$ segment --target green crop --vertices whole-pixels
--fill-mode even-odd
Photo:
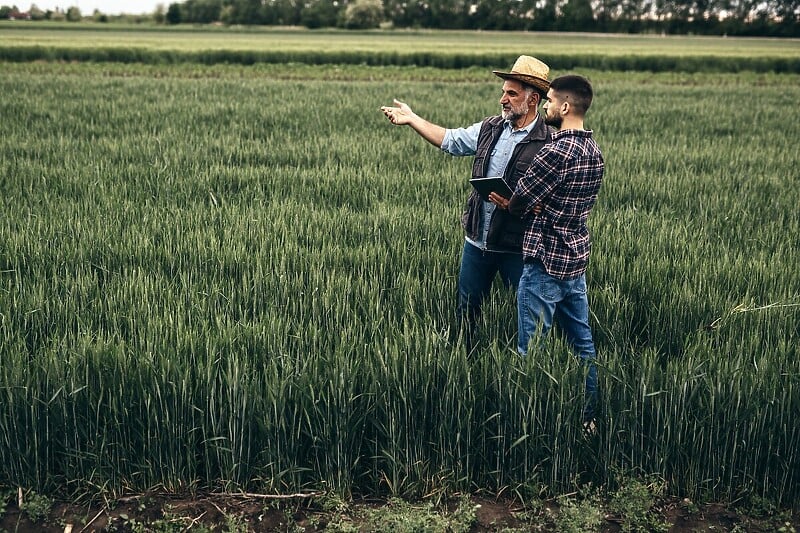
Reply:
[[[800,384],[800,279],[798,157],[800,83],[796,75],[647,75],[590,71],[598,95],[587,120],[607,158],[607,178],[590,222],[594,243],[589,282],[602,394],[598,435],[587,438],[580,427],[582,369],[559,341],[523,360],[514,353],[516,326],[512,297],[497,287],[483,316],[481,353],[467,360],[453,310],[461,236],[458,220],[468,187],[470,161],[442,155],[407,129],[390,126],[378,109],[398,96],[422,115],[448,126],[466,125],[498,110],[499,80],[410,79],[407,71],[361,68],[352,80],[284,79],[259,68],[3,64],[0,143],[0,437],[1,484],[71,492],[218,487],[293,492],[306,489],[412,495],[480,489],[502,492],[567,489],[578,475],[602,485],[619,471],[660,475],[672,493],[729,497],[752,492],[795,504],[799,500]]]

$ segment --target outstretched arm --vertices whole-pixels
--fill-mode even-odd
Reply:
[[[427,141],[440,149],[446,132],[444,127],[432,123],[416,115],[407,104],[395,99],[393,99],[394,106],[382,106],[381,110],[393,125],[408,125]]]

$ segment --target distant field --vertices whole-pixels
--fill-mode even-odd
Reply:
[[[4,46],[30,45],[65,46],[91,48],[100,46],[135,47],[176,50],[202,50],[206,49],[316,51],[421,52],[435,53],[455,49],[477,53],[508,54],[546,54],[575,53],[613,55],[643,54],[647,55],[726,56],[761,56],[794,57],[800,54],[800,40],[792,39],[699,37],[689,36],[622,35],[539,32],[453,31],[400,30],[396,31],[352,32],[329,30],[276,29],[209,29],[158,27],[144,29],[128,26],[116,31],[114,26],[100,26],[84,25],[73,28],[56,27],[52,29],[44,25],[21,27],[20,23],[0,23],[0,43]]]
[[[692,37],[688,36],[622,35],[526,32],[420,31],[375,31],[371,32],[313,31],[299,29],[163,27],[116,26],[83,24],[74,26],[20,23],[0,23],[0,58],[13,60],[44,59],[156,62],[178,62],[183,61],[248,63],[268,62],[410,64],[446,67],[485,66],[512,61],[519,54],[531,54],[544,59],[576,66],[630,70],[753,70],[800,71],[800,40],[792,39]]]

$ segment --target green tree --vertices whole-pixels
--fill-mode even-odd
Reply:
[[[452,29],[463,28],[465,25],[465,19],[470,8],[469,3],[462,0],[438,0],[430,3],[430,22],[433,27],[444,29]]]
[[[328,0],[312,0],[303,7],[300,15],[302,25],[311,28],[331,27],[336,26],[339,17],[340,9],[335,2]]]
[[[407,27],[412,25],[411,18],[408,14],[412,11],[415,4],[414,0],[407,1],[399,0],[384,0],[384,11],[385,15],[392,24],[397,27]]]
[[[800,36],[800,0],[784,0],[780,1],[774,0],[774,12],[778,20],[776,30],[777,36],[784,37],[795,37]]]
[[[166,17],[164,4],[160,3],[156,5],[153,15],[152,13],[153,21],[157,24],[164,24]]]
[[[348,4],[344,12],[343,26],[348,29],[369,29],[378,28],[383,19],[383,7],[382,0],[356,0],[352,3]]]
[[[223,6],[220,12],[219,20],[226,25],[235,24],[234,20],[235,10],[235,6],[229,4]]]
[[[82,15],[80,9],[76,6],[72,6],[67,9],[66,15],[66,20],[70,22],[78,22],[82,19]]]
[[[222,8],[222,0],[187,0],[184,4],[181,15],[183,22],[188,22],[206,24],[219,21]]]
[[[568,0],[562,9],[562,13],[559,19],[559,28],[566,31],[589,31],[594,29],[594,14],[590,0]]]
[[[46,12],[39,8],[36,4],[32,4],[29,11],[30,16],[32,20],[45,20],[46,16]]]
[[[230,24],[254,25],[263,23],[263,9],[261,0],[230,0],[230,4],[225,7],[230,8],[226,12],[223,22]]]
[[[178,24],[182,22],[182,12],[181,5],[177,3],[173,3],[168,6],[166,16],[166,22],[169,24]]]
[[[505,18],[505,10],[502,6],[502,3],[495,0],[478,0],[473,9],[470,15],[470,27],[477,29],[494,29],[502,24],[502,19]]]
[[[556,0],[546,0],[540,4],[537,3],[536,9],[534,10],[533,19],[530,29],[537,31],[546,31],[553,30],[557,22],[557,11]]]
[[[405,2],[401,0],[389,0],[388,13],[394,25],[400,27],[413,27],[417,26],[426,27],[431,27],[430,16],[430,4],[425,0],[409,0]]]
[[[634,33],[642,31],[642,26],[649,18],[652,12],[658,12],[658,6],[653,4],[652,0],[619,0],[614,6],[615,31]],[[678,5],[686,0],[657,0],[657,2],[671,2],[675,5],[677,9],[684,9]]]
[[[266,24],[289,25],[296,25],[300,24],[301,17],[300,16],[304,4],[299,0],[268,0],[264,7],[264,18],[263,22]]]
[[[758,5],[760,4],[760,0],[723,0],[719,7],[725,10],[729,15],[721,24],[721,32],[733,34],[746,34],[748,22],[753,18]]]

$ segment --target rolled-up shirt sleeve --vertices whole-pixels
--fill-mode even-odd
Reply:
[[[481,126],[481,121],[465,128],[446,129],[444,139],[441,146],[441,150],[451,155],[458,156],[468,156],[475,155],[477,148],[478,137]]]

